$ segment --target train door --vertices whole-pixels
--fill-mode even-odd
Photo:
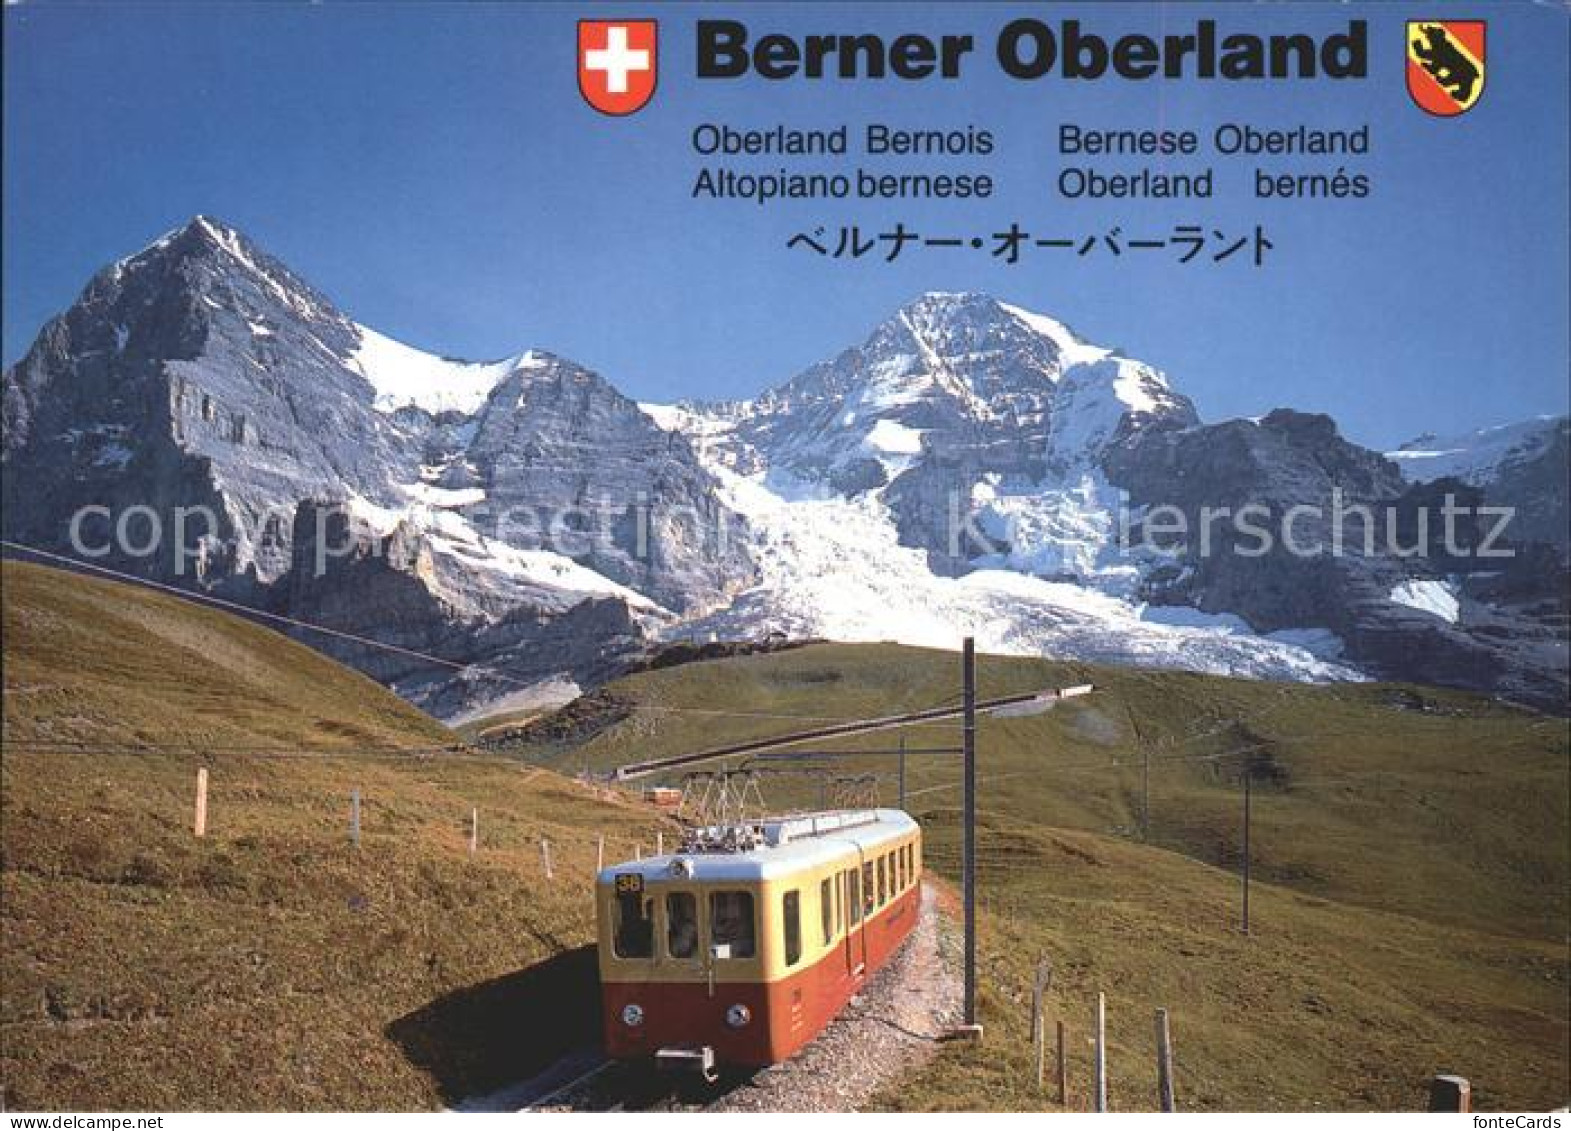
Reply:
[[[836,881],[837,897],[840,901],[841,919],[843,930],[841,943],[847,976],[854,976],[856,972],[854,953],[853,929],[855,922],[852,897],[850,888],[852,872],[847,869],[839,871]]]
[[[863,888],[865,865],[865,855],[858,845],[858,865],[845,872],[846,919],[845,954],[848,973],[854,978],[859,977],[865,972],[867,961],[867,945],[865,933],[865,908]]]

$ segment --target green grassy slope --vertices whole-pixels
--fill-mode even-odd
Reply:
[[[896,1106],[1033,1106],[1023,1038],[1031,968],[1040,956],[1055,963],[1054,1007],[1084,1027],[1096,989],[1109,992],[1122,1079],[1114,1094],[1127,1107],[1151,1106],[1151,1009],[1172,1009],[1187,1103],[1208,1107],[1420,1107],[1426,1077],[1444,1069],[1473,1077],[1480,1105],[1559,1104],[1567,1092],[1567,735],[1564,723],[1460,693],[1391,685],[1308,687],[983,656],[978,676],[983,697],[1089,681],[1099,690],[1038,717],[984,719],[979,735],[982,881],[990,1038],[984,1051],[947,1050],[932,1071],[887,1101]],[[520,747],[543,765],[595,768],[813,725],[815,719],[890,713],[954,701],[960,679],[956,655],[888,646],[831,645],[639,674],[611,686],[606,694],[627,716],[599,730],[581,721],[564,733],[589,738]],[[925,823],[934,867],[955,877],[958,839],[958,767],[951,756],[911,756],[908,805]],[[1254,771],[1255,935],[1236,932],[1241,813],[1239,769],[1247,757]],[[960,733],[951,723],[907,730],[911,746],[954,746]],[[782,778],[765,788],[772,803],[811,803],[817,788]],[[838,773],[893,769],[892,759],[841,762]],[[1144,755],[1150,754],[1150,822],[1141,829]],[[836,749],[892,746],[886,735],[835,742]]]
[[[385,748],[426,749],[451,742],[452,734],[375,684],[264,628],[144,590],[29,565],[4,563],[4,758],[0,773],[0,1075],[7,1109],[427,1108],[516,1080],[594,1029],[589,881],[599,835],[613,858],[653,839],[654,819],[639,809],[512,760],[396,753]],[[190,835],[196,766],[210,768],[209,836]],[[348,796],[357,788],[365,798],[362,845],[347,842]],[[471,805],[481,810],[481,852],[470,860],[465,839]],[[542,878],[540,838],[551,840],[556,879]]]

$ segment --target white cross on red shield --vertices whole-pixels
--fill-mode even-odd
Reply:
[[[632,114],[647,104],[655,91],[657,79],[657,23],[653,20],[581,20],[578,24],[578,83],[581,94],[591,107],[607,115],[620,116]]]

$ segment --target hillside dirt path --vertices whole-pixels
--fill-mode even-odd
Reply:
[[[850,1112],[858,1110],[898,1077],[933,1057],[944,1033],[960,1021],[959,937],[952,923],[940,913],[938,896],[931,884],[923,883],[919,924],[904,947],[869,983],[815,1041],[788,1062],[761,1071],[704,1109],[717,1112]]]

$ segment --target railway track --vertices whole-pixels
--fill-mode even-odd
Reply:
[[[597,1064],[551,1091],[534,1099],[519,1110],[526,1112],[701,1112],[713,1106],[746,1080],[746,1076],[724,1077],[717,1085],[708,1085],[699,1080],[664,1073],[649,1067],[602,1060]]]

